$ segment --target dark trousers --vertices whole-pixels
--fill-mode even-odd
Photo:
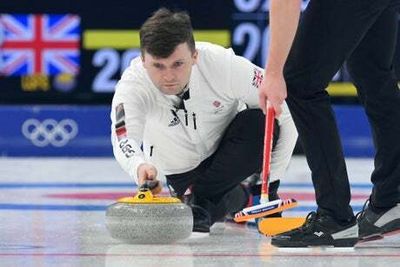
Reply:
[[[239,113],[231,123],[227,129],[217,150],[214,154],[205,160],[195,169],[185,173],[170,175],[167,176],[167,183],[171,186],[178,196],[182,196],[190,186],[194,197],[194,204],[200,205],[210,213],[212,222],[214,222],[220,219],[230,212],[241,210],[247,202],[248,196],[239,184],[250,175],[261,171],[263,154],[263,145],[265,118],[264,114],[258,109],[248,109]],[[275,126],[274,139],[276,139],[279,132],[279,128]]]
[[[377,207],[389,207],[399,202],[400,168],[400,93],[392,66],[398,27],[397,10],[400,0],[311,0],[303,15],[284,70],[288,91],[288,104],[297,128],[311,170],[319,212],[329,214],[339,220],[347,221],[353,217],[353,212],[349,204],[350,198],[350,188],[341,144],[334,115],[326,89],[333,76],[347,59],[348,68],[357,88],[359,97],[364,106],[372,129],[374,142],[376,147],[375,168],[371,178],[374,186],[370,202]]]

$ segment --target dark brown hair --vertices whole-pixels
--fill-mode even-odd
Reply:
[[[195,51],[195,43],[193,35],[193,30],[188,12],[174,12],[165,8],[161,8],[155,12],[152,16],[145,21],[140,30],[140,43],[142,55],[146,52],[155,57],[166,58],[172,54],[177,46],[183,43],[187,43],[193,54]]]

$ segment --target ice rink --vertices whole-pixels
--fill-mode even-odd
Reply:
[[[239,225],[229,222],[216,224],[212,229],[209,237],[191,238],[172,245],[128,245],[112,239],[105,228],[105,208],[120,197],[134,194],[136,188],[133,183],[112,158],[0,158],[0,266],[171,266],[291,266],[334,266],[359,267],[378,266],[399,266],[400,258],[400,235],[387,237],[381,240],[359,244],[354,248],[324,248],[280,249],[270,246],[270,239],[258,233],[254,225]],[[300,203],[299,207],[285,214],[290,215],[306,214],[315,209],[314,194],[307,165],[303,157],[294,157],[289,168],[287,178],[281,183],[281,196],[295,197]],[[352,206],[356,212],[360,210],[371,189],[369,178],[373,165],[372,159],[347,159],[353,194]]]

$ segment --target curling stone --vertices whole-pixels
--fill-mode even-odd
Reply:
[[[161,244],[172,243],[187,238],[191,235],[193,226],[193,215],[190,207],[183,203],[178,198],[170,197],[158,197],[153,195],[149,187],[145,184],[134,197],[127,197],[119,199],[113,204],[108,207],[106,213],[106,226],[112,237],[127,243],[138,244]]]

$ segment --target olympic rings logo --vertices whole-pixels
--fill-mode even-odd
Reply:
[[[70,119],[64,119],[59,122],[53,119],[46,119],[42,122],[36,119],[27,119],[23,124],[21,129],[24,136],[32,142],[36,146],[40,147],[44,147],[50,144],[55,147],[63,147],[78,134],[78,125],[74,120]]]

